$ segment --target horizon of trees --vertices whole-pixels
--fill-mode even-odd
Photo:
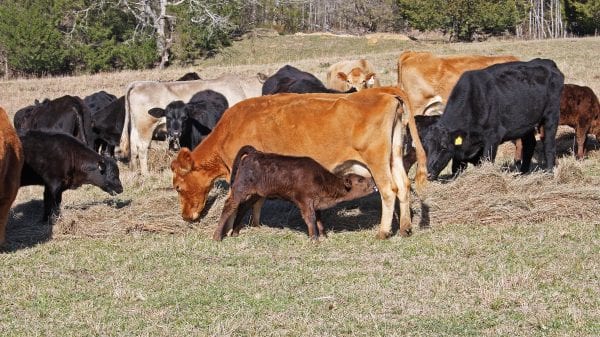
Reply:
[[[241,35],[256,28],[272,28],[281,34],[322,31],[358,34],[374,32],[406,32],[412,29],[443,32],[449,41],[469,41],[485,39],[490,36],[509,35],[525,39],[537,39],[600,34],[600,0],[327,0],[0,0],[0,73],[33,75],[58,74],[164,67],[175,62],[185,64],[199,58],[210,57]]]

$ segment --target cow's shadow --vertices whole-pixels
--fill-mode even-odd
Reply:
[[[31,247],[48,241],[52,238],[53,230],[53,226],[46,221],[42,220],[44,204],[42,199],[33,199],[13,206],[10,211],[6,228],[6,243],[0,248],[0,252],[13,252],[22,249]],[[121,208],[130,204],[132,200],[120,201],[115,201],[111,199],[87,203],[76,206],[63,206],[63,211],[66,209],[85,209],[98,204],[104,204],[116,208]]]

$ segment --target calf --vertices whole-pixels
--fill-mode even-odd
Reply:
[[[576,155],[578,159],[583,159],[585,151],[585,143],[588,133],[593,133],[600,142],[600,104],[598,99],[590,87],[585,86],[581,86],[573,84],[565,84],[561,97],[560,104],[560,115],[559,124],[571,126],[575,129],[576,133],[577,151]]]
[[[60,133],[51,133],[39,131],[30,131],[20,137],[23,147],[25,162],[21,176],[21,186],[36,185],[44,185],[44,206],[43,221],[49,220],[52,225],[60,213],[60,208],[63,192],[68,189],[75,189],[84,184],[91,184],[100,188],[111,195],[120,194],[123,190],[119,177],[119,172],[115,159],[103,157],[72,136]]]
[[[188,104],[186,104],[180,100],[169,103],[164,109],[160,108],[153,108],[148,111],[149,114],[156,118],[166,117],[167,136],[170,148],[177,151],[181,147],[186,147],[192,149],[198,145],[203,138],[207,136],[217,123],[228,106],[226,98],[221,94],[212,90],[203,90],[193,95]]]
[[[351,60],[341,61],[330,66],[327,72],[327,87],[335,90],[344,91],[354,89],[358,91],[366,88],[379,87],[380,85],[379,81],[375,73],[375,69],[369,61],[365,59],[361,59],[357,60]]]
[[[276,154],[257,151],[254,147],[248,145],[241,148],[234,161],[231,174],[230,193],[225,203],[218,226],[213,235],[213,240],[221,240],[228,230],[233,226],[233,235],[237,236],[239,232],[241,219],[247,209],[261,198],[272,197],[282,198],[295,203],[300,210],[303,218],[308,228],[308,234],[311,239],[317,239],[317,228],[319,237],[325,235],[324,228],[320,219],[320,210],[332,207],[340,202],[354,199],[365,196],[375,191],[375,185],[373,179],[360,176],[352,173],[341,176],[337,176],[327,170],[314,160],[308,157],[285,156]]]
[[[546,162],[546,169],[552,170],[555,162],[555,137],[559,121],[560,97],[564,81],[564,77],[552,60],[535,59],[528,62],[512,62],[494,65],[484,69],[465,72],[453,89],[443,114],[424,139],[424,147],[427,152],[427,165],[430,179],[435,179],[451,159],[461,162],[475,158],[495,159],[498,145],[505,141],[519,138],[523,140],[523,160],[521,168],[522,173],[528,172],[535,145],[535,126],[542,124],[547,134],[544,140],[544,151]]]
[[[278,93],[344,93],[341,91],[327,88],[320,80],[310,73],[302,71],[290,65],[285,65],[265,81],[262,88],[262,95],[270,95]],[[357,91],[355,88],[349,88],[348,93]]]
[[[23,156],[22,146],[14,128],[11,124],[6,112],[3,108],[0,108],[0,247],[5,243],[5,233],[9,210],[16,197],[19,187],[19,182],[24,159]]]
[[[94,137],[93,148],[97,152],[114,157],[114,150],[119,144],[123,128],[125,116],[125,97],[121,96],[93,114],[91,123],[92,131]]]

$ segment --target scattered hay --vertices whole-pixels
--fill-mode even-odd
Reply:
[[[528,224],[552,221],[596,220],[600,209],[600,190],[598,186],[600,181],[597,177],[585,176],[580,163],[570,158],[561,158],[554,175],[539,171],[526,175],[516,175],[512,173],[502,172],[498,166],[488,163],[478,167],[470,167],[455,180],[447,183],[434,182],[429,185],[423,205],[417,207],[418,213],[426,213],[420,223],[434,226],[461,223],[496,224]]]

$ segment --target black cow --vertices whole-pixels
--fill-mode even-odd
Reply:
[[[97,92],[83,98],[83,100],[90,112],[92,116],[99,111],[114,101],[118,98],[116,96],[106,92],[102,90]]]
[[[555,137],[559,120],[561,91],[564,83],[564,77],[553,61],[544,59],[535,59],[528,62],[512,62],[494,65],[484,69],[465,72],[461,77],[452,91],[442,116],[423,139],[427,154],[429,178],[435,180],[451,159],[463,162],[483,158],[494,161],[499,143],[519,138],[523,139],[523,159],[521,170],[524,174],[529,170],[535,146],[535,127],[542,124],[546,132],[543,142],[547,170],[552,170],[555,162]]]
[[[167,136],[170,141],[170,149],[177,150],[181,147],[186,147],[192,149],[200,143],[204,137],[208,135],[212,130],[221,117],[223,113],[228,107],[227,99],[221,94],[212,90],[203,90],[193,95],[188,104],[181,101],[175,101],[168,104],[164,109],[158,108],[149,109],[148,113],[157,118],[166,117]]]
[[[88,145],[93,143],[92,135],[87,135],[86,130],[91,130],[91,120],[89,111],[83,100],[76,96],[67,95],[51,100],[46,99],[41,103],[21,109],[15,113],[13,123],[19,134],[23,134],[30,130],[39,130],[61,132],[69,134],[77,138]]]
[[[202,78],[195,72],[188,72],[176,80],[177,81],[186,81],[199,80]]]
[[[315,76],[307,72],[302,71],[290,65],[285,65],[265,81],[262,88],[262,95],[269,95],[279,93],[343,93],[333,89],[326,88],[324,84]],[[347,93],[355,92],[356,88],[351,88]]]
[[[36,185],[44,185],[44,206],[43,221],[49,220],[52,225],[60,213],[60,208],[63,192],[68,189],[75,189],[84,184],[93,184],[111,195],[120,194],[123,190],[119,177],[119,171],[115,160],[100,155],[72,136],[61,133],[53,133],[34,130],[20,136],[24,154],[25,160],[21,176],[21,186]]]
[[[91,125],[94,138],[93,148],[97,152],[114,157],[114,148],[119,145],[125,117],[125,97],[121,96],[93,114]]]

